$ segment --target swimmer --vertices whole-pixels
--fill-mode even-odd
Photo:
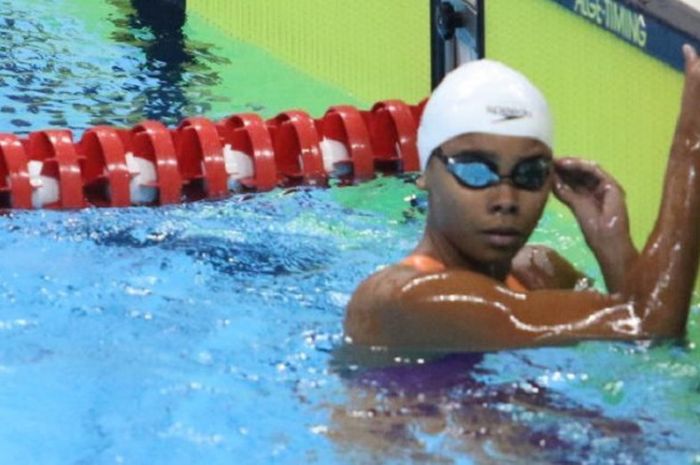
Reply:
[[[446,77],[427,102],[418,132],[418,147],[422,170],[416,186],[428,192],[428,210],[423,238],[409,257],[372,275],[359,286],[347,307],[344,332],[354,345],[414,349],[479,351],[573,343],[593,339],[627,340],[678,337],[684,333],[697,271],[700,240],[700,60],[694,48],[686,44],[682,50],[685,61],[685,77],[680,112],[665,173],[663,196],[655,227],[641,253],[634,249],[630,236],[623,190],[612,177],[592,163],[573,158],[553,159],[551,118],[545,98],[523,75],[499,63],[484,59],[461,66]],[[601,266],[609,293],[574,288],[583,276],[552,250],[524,245],[541,216],[550,191],[572,210],[589,245]]]

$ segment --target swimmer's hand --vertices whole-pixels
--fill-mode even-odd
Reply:
[[[624,190],[611,175],[592,162],[576,158],[569,157],[556,159],[554,167],[554,195],[572,210],[577,220],[586,241],[598,260],[602,270],[609,292],[616,292],[623,284],[626,271],[638,255],[630,236],[630,230]]]

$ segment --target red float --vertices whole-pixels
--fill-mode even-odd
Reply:
[[[126,160],[126,150],[118,129],[106,126],[97,126],[86,130],[78,146],[78,152],[83,156],[83,175],[85,192],[91,204],[98,206],[125,207],[131,205],[129,185],[131,177]]]
[[[294,185],[302,183],[309,185],[326,185],[328,177],[324,167],[320,144],[320,140],[314,120],[305,112],[298,110],[292,110],[281,114],[267,122],[272,136],[275,158],[279,172],[288,184]]]
[[[410,106],[397,99],[376,103],[370,111],[362,111],[347,105],[333,106],[317,121],[301,110],[286,111],[267,121],[254,113],[231,115],[216,124],[203,117],[187,118],[173,131],[156,121],[145,121],[130,129],[99,126],[87,129],[79,143],[74,144],[70,130],[49,130],[32,132],[26,140],[10,134],[0,134],[0,206],[17,207],[80,208],[87,205],[121,207],[136,204],[174,204],[186,199],[222,198],[232,190],[248,189],[263,192],[281,185],[327,185],[329,175],[338,176],[343,183],[374,178],[375,169],[391,173],[420,170],[416,142],[416,129],[426,102]]]
[[[347,147],[353,169],[353,178],[361,181],[374,178],[374,163],[369,132],[360,113],[354,106],[334,106],[327,111],[320,123],[320,131],[324,137],[341,142]]]
[[[228,194],[227,176],[222,144],[216,125],[208,119],[201,117],[193,117],[184,120],[179,126],[174,135],[178,164],[183,179],[186,184],[202,183],[200,187],[206,197],[210,199],[223,198]],[[197,197],[197,194],[191,194],[190,197]]]
[[[134,127],[131,132],[134,156],[148,160],[154,163],[156,167],[157,179],[152,186],[158,188],[158,203],[162,205],[180,203],[182,194],[182,177],[180,173],[173,140],[169,131],[162,123],[155,121],[145,121]]]
[[[274,189],[278,185],[279,180],[272,140],[265,121],[258,115],[249,113],[230,116],[219,123],[218,127],[225,143],[230,145],[231,149],[245,153],[253,159],[253,177],[248,179],[242,179],[241,183],[246,187],[262,192]]]
[[[76,209],[85,207],[86,203],[83,194],[83,183],[79,158],[69,130],[47,130],[30,133],[27,145],[28,159],[43,162],[41,175],[58,180],[59,190],[59,196],[57,201],[42,205],[48,208]]]
[[[28,209],[32,209],[32,188],[30,182],[28,170],[28,159],[21,141],[15,135],[9,134],[0,134],[0,190],[5,196],[3,206],[15,208]]]
[[[398,100],[389,100],[376,103],[370,112],[363,114],[368,125],[375,155],[375,159],[382,168],[391,172],[401,171],[405,172],[418,171],[420,167],[416,144],[417,123],[409,106]]]

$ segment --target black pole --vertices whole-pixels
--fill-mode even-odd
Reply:
[[[447,44],[451,44],[455,60],[458,44],[457,31],[466,28],[476,40],[476,53],[480,59],[485,55],[484,40],[484,8],[485,0],[477,0],[476,11],[471,7],[458,5],[456,10],[452,2],[443,0],[431,0],[431,43],[432,87],[435,88],[441,81],[447,71],[447,66],[457,66],[446,58]]]
[[[143,25],[150,27],[156,35],[165,34],[169,34],[175,31],[179,31],[184,24],[186,19],[186,0],[131,0],[132,5],[136,11],[139,19]]]
[[[476,43],[476,49],[478,58],[486,58],[485,26],[485,0],[477,0],[477,20]]]
[[[446,72],[445,65],[445,43],[438,29],[438,23],[440,15],[440,9],[442,0],[430,0],[431,43],[431,88],[434,89],[440,83]]]

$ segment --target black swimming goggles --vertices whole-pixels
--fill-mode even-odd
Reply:
[[[447,169],[462,186],[472,189],[484,189],[498,184],[505,179],[510,179],[515,188],[531,191],[536,191],[542,188],[546,182],[551,168],[551,159],[541,156],[526,159],[517,163],[509,175],[501,175],[498,171],[498,166],[479,151],[466,151],[450,156],[446,156],[439,147],[433,154],[445,164]]]

